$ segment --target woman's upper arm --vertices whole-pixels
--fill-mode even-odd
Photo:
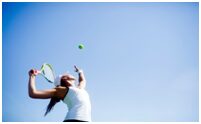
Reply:
[[[33,91],[35,92],[31,95],[33,96],[29,96],[32,98],[45,99],[46,99],[50,98],[55,97],[56,91],[56,89],[50,89],[46,90],[39,90]]]

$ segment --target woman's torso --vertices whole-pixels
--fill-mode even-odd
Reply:
[[[65,118],[65,120],[73,119],[85,121],[91,121],[91,105],[89,96],[85,89],[81,89],[74,87],[69,87],[66,95],[64,96],[63,101],[67,106],[68,108],[68,112]]]

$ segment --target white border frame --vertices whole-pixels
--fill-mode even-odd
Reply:
[[[1,56],[0,61],[0,78],[1,82],[0,87],[1,94],[0,99],[1,106],[0,107],[1,114],[2,116],[2,2],[200,2],[200,0],[166,0],[128,0],[122,1],[124,0],[2,0],[1,3],[0,7],[1,7],[0,11],[1,15],[0,20],[1,20],[0,24],[1,32],[0,37],[1,35],[0,52]],[[198,123],[200,122],[91,122],[89,123],[111,123],[109,124],[114,123],[131,123],[140,124],[145,123],[149,124],[164,123],[179,124],[183,123],[187,124]],[[43,122],[2,122],[2,117],[1,115],[0,118],[0,122],[5,123],[14,123],[19,124],[26,123],[41,123]],[[201,89],[200,80],[199,81],[199,121],[200,121],[201,116],[200,113],[201,108],[200,105],[200,92],[201,94],[200,89]],[[63,122],[44,122],[42,123],[45,124],[50,124],[48,123],[54,124],[61,123]],[[199,8],[199,30],[200,28],[200,6]],[[200,56],[201,50],[199,49],[199,64],[200,65],[200,60],[201,62]],[[200,71],[199,71],[199,80],[201,76]],[[199,44],[199,48],[200,48],[201,48],[200,41]],[[200,30],[199,32],[199,36],[201,36]],[[199,65],[199,70],[200,70],[201,68],[200,66]]]

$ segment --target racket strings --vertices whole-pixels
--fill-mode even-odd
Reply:
[[[47,79],[51,82],[54,82],[54,78],[55,79],[53,71],[51,67],[47,65],[44,65],[44,67],[42,71],[42,72]]]

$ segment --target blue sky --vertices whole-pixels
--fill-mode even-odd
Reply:
[[[67,71],[77,76],[74,72],[73,65],[76,65],[84,70],[87,81],[87,89],[90,95],[92,104],[92,120],[96,122],[125,121],[199,121],[199,114],[198,64],[198,45],[199,41],[198,36],[198,15],[199,7],[198,3],[2,3],[3,11],[3,31],[2,56],[3,71],[2,94],[2,118],[4,122],[17,122],[26,121],[30,122],[63,121],[67,111],[66,106],[61,102],[57,104],[52,112],[44,118],[45,109],[50,100],[38,100],[29,98],[27,89],[28,81],[28,70],[32,68],[39,68],[45,62],[52,64],[56,74],[61,74]],[[53,88],[54,86],[46,82],[42,77],[38,76],[36,80],[37,88],[40,89]],[[80,42],[86,46],[83,50],[79,50],[77,47]]]

